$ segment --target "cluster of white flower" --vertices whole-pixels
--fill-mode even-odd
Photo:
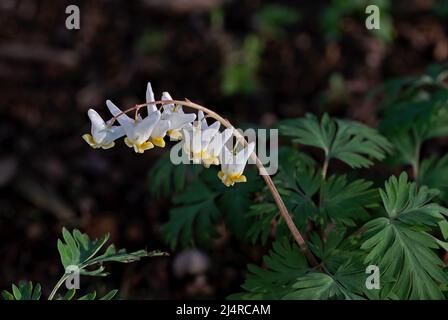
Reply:
[[[168,102],[173,100],[168,92],[163,92],[161,101],[168,101],[162,105],[162,112],[156,107],[153,90],[148,82],[146,95],[147,109],[147,115],[144,119],[137,111],[134,118],[130,117],[108,99],[106,105],[114,118],[106,122],[101,117],[94,109],[88,109],[88,116],[91,121],[91,134],[83,134],[83,139],[93,148],[109,149],[115,145],[115,140],[124,136],[124,141],[127,146],[134,149],[135,153],[143,153],[147,150],[154,148],[154,146],[165,147],[165,136],[169,137],[171,141],[180,141],[182,150],[194,164],[201,164],[208,168],[212,165],[221,165],[221,170],[217,175],[226,186],[232,186],[238,182],[245,182],[246,178],[243,174],[247,162],[255,147],[255,142],[249,143],[245,148],[237,142],[234,146],[232,137],[235,129],[228,128],[220,132],[221,123],[217,121],[209,126],[203,112],[199,110],[197,116],[193,113],[184,113],[182,106]],[[113,125],[114,120],[118,121],[119,126]]]

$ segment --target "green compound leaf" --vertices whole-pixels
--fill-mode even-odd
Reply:
[[[149,189],[152,194],[157,197],[164,196],[169,196],[173,194],[173,192],[178,192],[184,190],[188,182],[196,178],[203,169],[201,166],[184,165],[173,165],[169,158],[170,154],[169,152],[160,157],[151,169],[148,175],[149,179]]]
[[[262,259],[267,268],[266,269],[253,265],[248,265],[248,272],[245,283],[241,287],[248,292],[233,295],[228,298],[233,299],[278,299],[282,297],[290,291],[290,285],[299,277],[304,275],[308,270],[308,265],[300,249],[294,244],[290,244],[286,238],[277,241],[273,244],[273,248],[268,255]]]
[[[219,188],[220,192],[220,196],[218,197],[217,204],[226,224],[229,229],[238,239],[245,239],[247,231],[254,222],[251,216],[247,215],[247,212],[252,203],[252,195],[257,191],[261,189],[262,181],[255,170],[246,170],[247,182],[236,185],[231,188],[227,188],[220,182]]]
[[[371,188],[373,183],[360,179],[349,183],[345,175],[343,176],[332,176],[325,182],[323,182],[321,193],[321,206],[320,210],[334,221],[347,226],[355,226],[355,220],[366,220],[369,216],[367,209],[377,207],[380,199],[377,189]]]
[[[360,251],[350,250],[336,249],[340,244],[341,239],[329,239],[328,247],[325,251],[334,255],[331,259],[337,260],[336,254],[342,256],[344,261],[336,264],[335,273],[325,268],[325,272],[309,268],[305,258],[299,248],[295,244],[291,244],[284,238],[273,243],[273,248],[268,255],[262,259],[266,268],[249,265],[246,280],[242,287],[246,292],[233,295],[228,298],[233,299],[363,299],[367,297],[375,298],[374,294],[367,292],[365,285],[365,267],[360,261]],[[330,260],[324,263],[331,265]]]
[[[34,287],[32,282],[20,281],[18,285],[12,284],[12,292],[5,291],[7,290],[2,291],[2,295],[5,300],[39,300],[41,296],[41,285],[37,283]]]
[[[439,197],[446,203],[448,202],[448,154],[439,159],[435,157],[431,157],[423,160],[421,163],[418,180],[421,185],[425,185],[430,188],[434,188],[440,191]]]
[[[162,230],[168,242],[172,248],[175,248],[179,240],[182,246],[186,246],[194,239],[193,235],[196,235],[197,240],[203,244],[210,243],[211,238],[214,234],[213,224],[219,219],[219,211],[215,203],[215,199],[218,194],[205,185],[203,182],[197,181],[192,186],[182,193],[176,196],[173,201],[178,206],[170,211],[170,220],[162,226]]]
[[[373,163],[371,159],[380,160],[384,159],[386,154],[391,151],[391,145],[386,138],[379,134],[376,130],[355,121],[339,120],[333,120],[325,113],[320,122],[313,114],[307,114],[304,118],[282,121],[280,127],[280,133],[286,136],[292,137],[294,142],[322,149],[328,159],[336,158],[344,162],[353,168],[370,167]]]
[[[111,291],[107,293],[107,294],[97,300],[111,300],[115,297],[118,292],[118,290],[111,290]],[[96,290],[92,292],[78,298],[78,300],[95,300],[97,296]]]
[[[321,179],[321,172],[312,167],[300,164],[294,168],[292,167],[282,166],[279,173],[275,179],[286,204],[298,225],[304,227],[307,219],[311,219],[317,222],[324,223],[330,219],[343,225],[354,226],[356,220],[364,220],[369,217],[367,209],[377,207],[380,199],[377,189],[372,188],[372,183],[361,179],[349,182],[346,176],[330,176],[327,181]]]
[[[310,166],[299,165],[297,166],[280,166],[279,173],[275,178],[276,183],[279,187],[279,191],[284,199],[285,203],[299,226],[304,226],[307,218],[315,218],[318,208],[313,198],[319,191],[321,180],[321,172]]]
[[[387,217],[377,218],[367,223],[363,228],[368,230],[365,235],[365,240],[361,247],[368,253],[365,262],[379,266],[382,275],[395,279],[390,288],[391,292],[401,299],[442,299],[443,295],[441,291],[440,285],[448,280],[447,276],[443,271],[443,261],[436,255],[436,250],[445,244],[428,234],[431,228],[437,227],[439,222],[444,220],[443,215],[447,215],[447,209],[433,202],[433,198],[437,195],[437,191],[422,187],[418,189],[416,184],[408,181],[407,173],[402,173],[399,178],[391,177],[386,183],[384,189],[380,191]]]
[[[75,296],[76,292],[76,289],[69,289],[64,296],[59,298],[59,300],[73,300]],[[88,293],[76,299],[77,300],[94,300],[98,297],[96,291],[95,291]],[[97,300],[111,300],[118,294],[118,290],[113,289],[102,297]]]
[[[365,275],[364,270],[352,262],[354,261],[349,261],[341,266],[334,274],[318,272],[312,272],[296,279],[295,283],[292,286],[291,292],[285,295],[282,299],[309,300],[328,300],[332,299],[345,300],[360,300],[364,299]]]
[[[98,276],[104,276],[108,274],[104,272],[105,268],[102,264],[106,262],[113,262],[128,263],[139,260],[144,257],[151,257],[165,254],[160,252],[148,252],[145,250],[139,250],[128,254],[125,249],[116,250],[114,245],[109,245],[102,255],[99,253],[109,238],[108,234],[99,239],[91,240],[86,233],[85,235],[75,228],[71,234],[67,229],[63,228],[63,240],[58,239],[57,246],[59,251],[62,264],[66,270],[72,267],[77,267],[81,275]],[[90,267],[95,267],[92,269],[87,269]]]

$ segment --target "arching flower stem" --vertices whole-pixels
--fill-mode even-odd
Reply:
[[[267,174],[266,170],[254,151],[251,155],[252,160],[254,161],[271,193],[282,217],[286,223],[295,240],[303,252],[310,264],[314,267],[320,267],[318,262],[310,250],[303,237],[293,221],[271,177]],[[194,103],[187,99],[185,101],[175,100],[171,100],[155,101],[136,105],[115,116],[110,120],[109,125],[112,125],[118,117],[134,110],[137,113],[143,107],[150,105],[176,104],[202,111],[209,117],[213,118],[221,123],[224,127],[228,128],[233,127],[229,121],[213,111],[198,104]],[[243,146],[246,146],[248,143],[242,134],[238,130],[234,130],[233,134]]]

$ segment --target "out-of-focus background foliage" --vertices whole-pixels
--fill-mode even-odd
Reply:
[[[29,0],[0,0],[0,288],[7,288],[11,282],[26,279],[42,283],[46,295],[62,273],[55,242],[63,226],[79,228],[96,238],[109,231],[113,242],[129,249],[161,249],[171,252],[171,257],[150,259],[130,265],[111,266],[112,276],[105,279],[83,279],[81,288],[119,289],[124,298],[221,298],[239,290],[247,262],[259,263],[267,248],[241,241],[222,224],[218,226],[219,234],[207,248],[185,249],[181,246],[171,249],[162,233],[172,202],[171,196],[154,197],[154,179],[147,174],[165,150],[155,149],[138,156],[121,143],[111,150],[92,150],[80,137],[90,129],[86,111],[93,106],[106,118],[105,101],[108,97],[123,108],[143,101],[147,81],[151,81],[158,97],[165,90],[178,99],[186,98],[204,104],[230,118],[237,125],[272,126],[277,120],[299,116],[307,112],[330,114],[359,120],[376,126],[375,100],[366,99],[370,90],[391,77],[420,74],[429,64],[446,62],[448,57],[448,0],[375,1],[338,0],[328,1],[195,0],[81,1]],[[366,30],[364,9],[371,2],[381,7],[381,29],[376,32]],[[81,30],[67,30],[65,9],[68,4],[80,5],[81,13]]]

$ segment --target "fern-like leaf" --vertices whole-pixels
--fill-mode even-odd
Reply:
[[[381,135],[374,129],[360,123],[354,121],[340,120],[333,120],[325,113],[320,122],[313,114],[307,114],[305,118],[283,121],[280,126],[280,132],[284,135],[292,137],[294,142],[305,145],[317,147],[323,150],[327,159],[336,158],[344,162],[353,168],[370,167],[373,163],[371,159],[382,160],[387,153],[391,151],[391,145],[389,141]]]
[[[24,281],[20,281],[18,285],[12,284],[12,292],[5,291],[7,290],[2,291],[2,295],[5,300],[39,300],[41,296],[41,285],[39,284],[34,285],[31,281],[28,282]]]
[[[108,274],[104,272],[105,268],[102,264],[105,262],[116,262],[127,263],[139,260],[144,257],[148,257],[160,255],[165,255],[161,252],[148,252],[145,250],[141,250],[130,253],[123,249],[117,251],[112,244],[105,250],[103,254],[99,254],[109,238],[108,234],[99,239],[91,240],[86,233],[85,235],[75,228],[71,234],[67,229],[63,228],[63,240],[58,240],[57,244],[62,264],[66,270],[72,267],[77,267],[81,275],[98,276],[104,276]],[[97,267],[92,270],[88,267]]]
[[[185,191],[174,198],[174,203],[178,206],[170,211],[170,220],[162,226],[162,230],[168,242],[172,248],[176,247],[178,240],[184,248],[193,240],[195,239],[194,234],[199,242],[206,245],[210,243],[210,238],[215,235],[213,225],[219,219],[219,211],[215,203],[215,199],[218,194],[212,190],[202,182],[198,181]]]
[[[247,292],[233,295],[228,298],[233,299],[277,299],[281,298],[290,291],[290,285],[299,277],[303,276],[308,270],[308,265],[300,249],[294,244],[290,244],[286,238],[273,243],[273,248],[270,252],[263,260],[268,269],[264,269],[254,265],[249,265],[246,280],[242,286]]]
[[[384,190],[380,191],[387,217],[379,217],[367,223],[364,227],[368,230],[365,235],[365,240],[361,248],[367,252],[366,263],[375,264],[380,267],[382,274],[395,279],[390,289],[398,297],[404,299],[442,299],[443,295],[439,283],[445,283],[448,279],[443,270],[443,263],[437,255],[435,251],[441,246],[441,242],[428,233],[431,228],[437,227],[438,222],[445,220],[443,216],[448,210],[431,201],[438,192],[425,187],[417,188],[416,184],[408,181],[407,173],[402,173],[399,178],[392,177],[386,182]]]

